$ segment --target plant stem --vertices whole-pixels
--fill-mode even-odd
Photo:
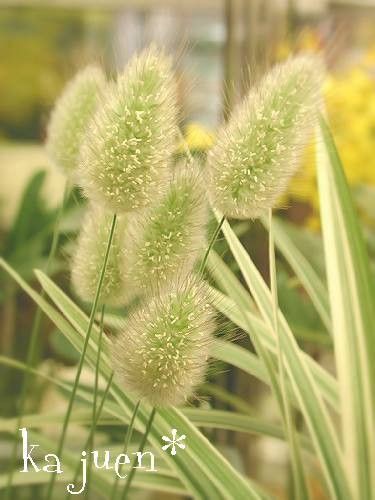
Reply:
[[[26,402],[29,387],[33,378],[30,368],[34,364],[35,360],[36,347],[39,339],[39,334],[42,323],[42,310],[38,305],[36,311],[34,318],[26,358],[26,368],[23,379],[19,401],[18,416],[16,424],[15,435],[17,435],[20,425]],[[60,223],[62,218],[65,205],[69,196],[70,188],[68,181],[65,182],[63,199],[58,209],[54,226],[51,244],[44,272],[48,275],[51,264],[55,256],[58,244]],[[10,460],[10,468],[4,500],[11,500],[10,495],[18,449],[18,440],[15,439]],[[40,294],[42,298],[46,295],[43,289]]]
[[[294,493],[293,497],[303,500],[309,498],[309,495],[305,479],[300,453],[298,446],[296,433],[294,431],[293,421],[290,404],[288,400],[286,384],[286,376],[284,368],[284,362],[279,327],[278,308],[279,310],[278,301],[275,254],[275,249],[272,225],[272,208],[269,211],[269,255],[270,277],[271,292],[273,305],[273,315],[274,331],[276,336],[279,378],[281,395],[281,404],[286,436],[288,439],[290,447],[293,485]]]
[[[200,266],[199,271],[200,275],[204,271],[209,255],[210,252],[216,241],[218,236],[226,217],[223,215],[214,232],[212,236],[203,258]]]
[[[112,383],[114,372],[112,372],[109,378],[105,389],[98,409],[95,415],[95,419],[93,424],[90,430],[90,432],[85,444],[84,449],[88,448],[94,434],[96,427],[101,415],[102,410],[104,406],[105,401],[109,392],[110,387]],[[79,462],[72,482],[74,485],[77,481],[81,468],[81,462]],[[71,497],[70,493],[66,493],[66,499]]]
[[[225,216],[222,216],[222,218],[215,230],[209,243],[209,245],[206,251],[202,261],[199,269],[199,273],[202,273],[204,271],[208,258],[210,252],[212,248],[215,243],[222,226],[226,218]],[[188,145],[185,139],[180,130],[179,131],[179,135],[184,146],[187,155],[190,161],[193,162],[194,160]]]
[[[124,446],[123,453],[126,454],[128,450],[128,448],[131,438],[133,431],[135,419],[139,408],[140,403],[140,399],[135,406],[133,412],[127,431],[125,435]],[[119,475],[116,475],[115,481],[111,492],[110,499],[110,500],[114,500],[116,497],[117,488],[118,488]],[[120,475],[120,471],[119,469],[119,473]]]
[[[85,497],[88,498],[91,478],[92,457],[91,452],[94,447],[94,441],[96,426],[97,397],[98,386],[99,382],[99,375],[100,361],[102,346],[103,327],[104,321],[105,308],[105,304],[102,304],[101,313],[100,324],[100,328],[98,340],[98,347],[97,360],[95,370],[95,375],[94,390],[92,410],[92,424],[91,431],[89,436],[88,445],[88,455],[87,453],[88,461],[87,478],[85,492]]]
[[[113,217],[106,250],[104,259],[91,311],[87,330],[83,347],[81,354],[73,387],[67,410],[63,424],[63,426],[59,441],[57,452],[57,456],[60,456],[62,452],[73,405],[78,387],[86,353],[98,305],[101,290],[104,278],[111,246],[113,239],[117,218],[115,213]],[[56,474],[51,474],[51,479],[49,483],[46,498],[48,500],[52,500],[52,493],[56,478]]]
[[[154,407],[151,412],[149,419],[147,423],[146,429],[141,442],[139,452],[143,452],[145,445],[147,441],[148,435],[150,431],[156,412],[156,408]],[[122,493],[121,500],[125,500],[130,488],[132,480],[134,476],[136,470],[134,466],[135,462],[135,460],[134,460],[130,471],[125,484],[124,489]]]

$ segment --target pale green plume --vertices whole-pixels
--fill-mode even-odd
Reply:
[[[168,173],[170,159],[175,147],[177,128],[177,90],[170,59],[154,48],[150,48],[132,59],[115,85],[108,89],[107,95],[90,125],[81,153],[81,161],[80,165],[81,183],[88,198],[100,203],[113,212],[129,212],[149,205],[161,192]]]
[[[207,177],[212,204],[228,217],[239,218],[255,218],[274,206],[285,190],[291,177],[298,168],[304,148],[315,123],[319,101],[323,71],[320,58],[312,56],[298,56],[274,67],[248,95],[233,113],[228,124],[219,131],[215,144],[208,156]]]
[[[71,265],[71,278],[73,287],[78,296],[85,301],[94,301],[97,285],[106,251],[112,219],[112,215],[95,206],[90,206],[85,215],[72,258]],[[118,305],[124,302],[123,248],[122,241],[125,223],[123,216],[118,221],[110,251],[99,301],[109,305]]]
[[[210,304],[209,292],[204,282],[192,277],[172,284],[168,291],[147,301],[131,314],[113,345],[112,352],[115,372],[119,381],[132,393],[139,398],[144,398],[155,406],[177,405],[186,401],[193,391],[203,380],[209,357],[213,334],[216,326],[215,313]]]
[[[94,66],[88,66],[77,74],[67,85],[57,102],[52,112],[48,126],[46,147],[49,156],[53,164],[69,176],[76,171],[78,164],[80,147],[89,122],[92,117],[106,84],[106,80],[101,68]]]
[[[128,284],[133,283],[128,289],[129,294],[134,295],[142,293],[148,289],[163,286],[177,274],[181,276],[187,276],[192,270],[195,263],[206,247],[206,227],[208,215],[208,209],[203,182],[198,172],[188,165],[183,171],[177,172],[171,177],[168,189],[161,199],[147,210],[130,215],[124,238],[124,267],[128,272]]]

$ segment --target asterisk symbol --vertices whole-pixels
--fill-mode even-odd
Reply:
[[[175,456],[177,452],[176,447],[177,446],[181,449],[185,449],[186,445],[185,444],[180,441],[182,441],[186,439],[186,435],[184,434],[178,437],[177,436],[177,429],[171,429],[172,439],[170,437],[166,436],[162,436],[162,440],[169,443],[163,446],[162,445],[162,450],[165,451],[169,448],[171,447],[171,455]]]

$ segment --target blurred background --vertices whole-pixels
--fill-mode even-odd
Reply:
[[[324,89],[329,117],[363,224],[367,240],[374,263],[375,247],[375,0],[50,0],[0,0],[0,252],[24,278],[32,280],[32,268],[45,266],[50,245],[53,226],[64,189],[64,177],[50,166],[43,147],[47,122],[54,102],[69,78],[88,62],[99,62],[111,75],[121,70],[133,53],[155,41],[176,56],[180,88],[181,126],[191,150],[201,159],[215,139],[215,129],[268,66],[298,52],[318,52],[323,54],[328,69]],[[323,265],[319,232],[319,210],[313,156],[314,145],[307,148],[303,167],[293,183],[289,194],[281,203],[284,226],[323,274]],[[284,489],[286,450],[283,444],[271,440],[243,437],[218,430],[213,438],[238,467],[270,485],[276,493]],[[280,269],[280,302],[305,349],[330,368],[330,341],[314,310],[297,288],[286,267]],[[35,310],[31,303],[4,274],[0,274],[0,350],[2,354],[24,360]],[[75,355],[48,322],[43,320],[40,341],[34,363],[42,362],[48,372],[68,370],[76,363]],[[240,394],[249,400],[249,413],[255,404],[270,416],[277,410],[258,386],[240,373],[226,371],[224,366],[214,381],[228,393]],[[66,289],[70,287],[65,256],[76,234],[80,217],[79,207],[71,201],[62,222],[59,252],[50,271]],[[20,372],[0,366],[0,416],[15,415],[21,379]],[[256,223],[252,229],[239,227],[259,267],[267,274],[266,242],[264,230]],[[29,410],[46,407],[59,400],[57,395],[46,394],[46,387],[36,386]],[[216,401],[214,387],[208,383],[202,392],[212,406],[223,407],[223,397]],[[317,481],[316,498],[324,498]],[[6,453],[1,447],[0,465]]]
[[[298,51],[318,51],[324,53],[329,72],[327,84],[328,107],[332,109],[331,117],[335,118],[336,134],[352,183],[375,183],[375,161],[372,151],[375,116],[374,92],[375,38],[375,3],[371,0],[341,1],[313,0],[99,0],[0,0],[0,163],[1,167],[0,208],[0,228],[9,227],[14,216],[24,184],[35,168],[48,166],[42,146],[50,109],[64,85],[77,69],[90,62],[101,62],[110,73],[121,70],[131,55],[152,41],[157,41],[177,56],[181,91],[182,121],[198,147],[210,144],[204,132],[211,132],[246,90],[253,79],[270,64]],[[62,188],[58,174],[52,171],[48,176],[48,202],[53,205],[58,201]],[[313,189],[309,182],[297,188],[296,199],[315,204]],[[306,168],[305,175],[309,180],[314,174]],[[314,217],[308,217],[308,224],[316,224]]]

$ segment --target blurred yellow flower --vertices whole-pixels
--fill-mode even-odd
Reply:
[[[191,151],[205,151],[211,147],[214,141],[214,134],[205,127],[200,124],[195,122],[191,122],[185,126],[185,133],[184,135],[186,143],[190,150]],[[184,151],[187,145],[180,144],[179,149],[180,153]]]
[[[375,80],[368,67],[360,64],[341,74],[327,77],[324,88],[324,93],[328,115],[335,139],[349,183],[353,186],[364,184],[375,185]],[[292,182],[290,190],[290,199],[308,203],[313,208],[311,217],[307,222],[308,227],[318,228],[318,196],[314,160],[314,149],[311,145],[307,150],[304,166]]]
[[[375,45],[374,45],[368,49],[363,58],[363,61],[364,65],[369,66],[374,66],[375,64]]]

